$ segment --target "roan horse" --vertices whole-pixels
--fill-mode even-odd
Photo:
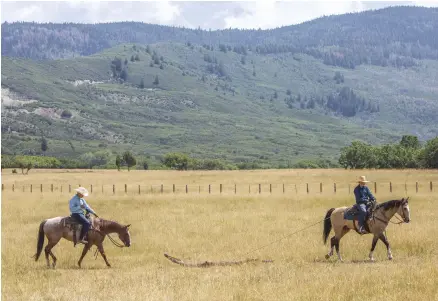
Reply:
[[[44,242],[44,236],[48,237],[48,243],[45,248],[45,255],[47,262],[47,267],[50,267],[49,255],[52,257],[53,261],[52,267],[55,268],[57,259],[52,252],[52,248],[63,238],[69,241],[77,242],[75,238],[79,236],[80,230],[82,226],[76,222],[70,217],[55,217],[42,221],[39,227],[39,231],[37,243],[37,251],[34,257],[36,262],[38,260],[42,251]],[[96,245],[106,264],[109,268],[111,266],[108,261],[104,252],[103,243],[105,236],[111,233],[117,233],[120,240],[123,242],[124,246],[129,247],[131,244],[129,229],[129,225],[124,226],[116,222],[99,218],[91,218],[92,226],[88,233],[88,242],[84,247],[82,254],[78,262],[79,267],[81,267],[81,263],[84,257],[93,245]],[[76,237],[72,237],[75,232]]]
[[[379,239],[387,246],[387,254],[389,261],[393,258],[388,240],[384,232],[390,220],[396,213],[400,215],[405,223],[410,223],[410,212],[408,202],[409,197],[406,199],[388,201],[383,203],[377,204],[373,212],[370,217],[366,217],[364,227],[367,233],[366,234],[372,233],[374,235],[371,248],[369,255],[369,260],[374,261],[373,253],[377,242]],[[358,224],[357,217],[353,217],[352,220],[346,219],[344,215],[348,210],[352,209],[352,207],[329,208],[324,220],[323,239],[325,245],[332,228],[332,226],[335,234],[331,239],[331,247],[329,253],[325,256],[328,260],[333,254],[333,250],[335,247],[339,261],[343,261],[339,251],[339,243],[342,237],[352,229],[354,229],[358,234]]]

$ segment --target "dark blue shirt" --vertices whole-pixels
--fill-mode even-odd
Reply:
[[[368,187],[366,186],[361,187],[359,184],[354,190],[354,193],[357,205],[358,204],[365,204],[369,201],[367,200],[375,200],[375,198]]]

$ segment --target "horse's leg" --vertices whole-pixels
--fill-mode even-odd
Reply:
[[[342,256],[341,256],[339,248],[341,238],[347,233],[348,233],[350,229],[346,226],[341,227],[343,228],[337,227],[339,228],[335,228],[335,247],[337,254],[338,258],[342,263],[343,261]]]
[[[337,237],[333,236],[330,241],[330,249],[329,253],[324,257],[327,259],[329,259],[333,254],[334,249],[336,242],[336,238]]]
[[[389,260],[392,260],[393,258],[389,243],[386,236],[382,233],[381,235],[380,233],[379,239],[384,243],[387,248],[387,255]]]
[[[51,249],[59,242],[59,238],[58,240],[49,240],[49,241],[45,248],[45,255],[47,263],[47,267],[50,268],[50,264],[49,255],[51,254],[53,261],[53,268],[55,268],[56,264],[56,258],[51,251]]]
[[[108,261],[105,254],[103,246],[103,243],[101,242],[97,244],[98,249],[103,258],[105,262],[108,267],[112,267],[111,266]]]
[[[369,258],[371,261],[374,261],[373,253],[375,249],[377,242],[379,238],[379,235],[374,235],[372,242],[371,251],[370,249]]]
[[[91,247],[92,245],[93,244],[89,243],[85,245],[82,253],[80,258],[78,262],[78,266],[81,267],[81,263],[83,259]]]

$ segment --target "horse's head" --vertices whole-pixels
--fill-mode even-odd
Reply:
[[[398,209],[397,213],[402,217],[404,222],[407,223],[411,222],[410,221],[410,211],[408,201],[409,197],[405,199],[403,198],[402,197],[401,204]]]
[[[130,247],[131,243],[129,230],[130,224],[129,225],[122,227],[120,231],[118,233],[119,239],[123,242],[126,247]]]

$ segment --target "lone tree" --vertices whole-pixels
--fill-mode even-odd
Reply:
[[[120,170],[121,165],[122,161],[121,163],[121,159],[120,155],[118,155],[117,154],[115,163],[116,165],[119,172]]]
[[[41,145],[41,149],[43,153],[44,155],[45,153],[48,149],[48,144],[47,140],[43,137],[42,136]]]
[[[123,154],[123,158],[124,164],[125,162],[128,167],[128,170],[129,172],[131,167],[136,165],[136,160],[134,156],[133,156],[131,152],[127,151]]]
[[[159,81],[158,76],[157,74],[153,82],[153,85],[157,86],[158,84],[159,86]]]

